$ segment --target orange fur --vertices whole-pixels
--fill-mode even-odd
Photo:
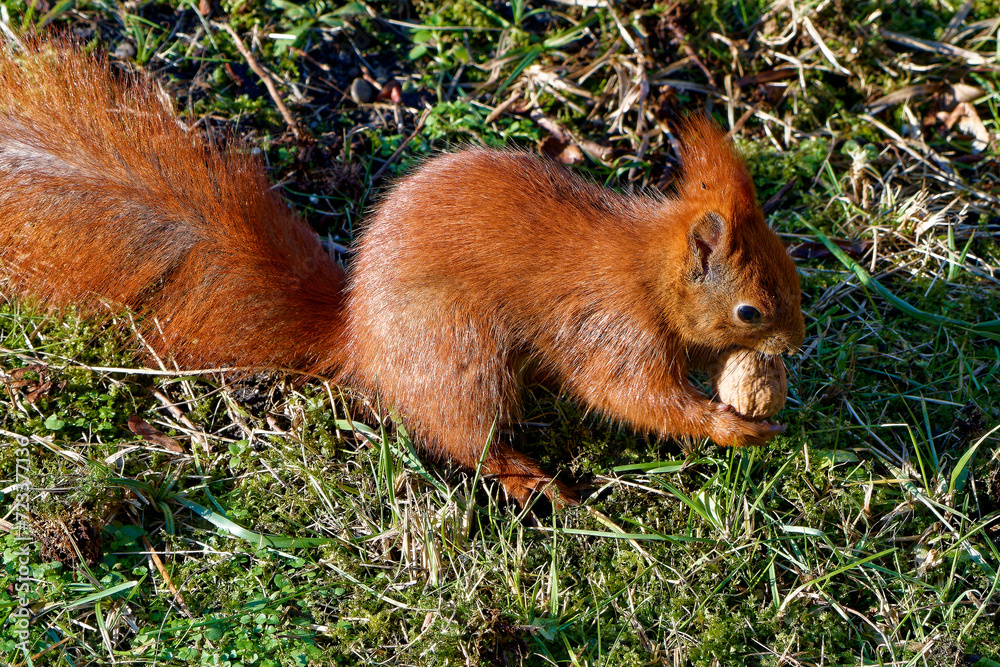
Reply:
[[[93,309],[104,300],[143,312],[156,348],[186,366],[225,363],[248,367],[289,366],[324,374],[372,393],[401,413],[425,451],[468,467],[476,466],[494,425],[518,420],[526,365],[592,409],[659,435],[707,436],[724,445],[760,444],[781,430],[774,425],[749,422],[697,392],[686,379],[690,360],[738,344],[776,355],[800,346],[804,333],[796,271],[777,237],[765,226],[747,170],[721,131],[705,119],[690,120],[682,131],[684,176],[675,197],[625,196],[582,180],[562,167],[521,152],[469,149],[432,159],[396,185],[376,210],[361,237],[349,280],[327,257],[310,231],[270,190],[258,161],[212,149],[180,127],[148,83],[111,75],[105,63],[44,42],[19,56],[0,57],[0,260],[9,285],[53,305],[80,304]],[[498,436],[483,464],[522,505],[534,491],[551,491],[552,478]],[[751,325],[733,315],[739,304],[753,304],[762,317]],[[564,500],[574,500],[568,487],[557,483]]]
[[[17,290],[56,306],[75,304],[95,313],[102,302],[131,307],[147,315],[148,339],[160,353],[170,353],[182,366],[195,367],[216,363],[255,367],[278,365],[324,370],[337,366],[344,352],[337,323],[342,317],[342,271],[330,261],[310,228],[273,193],[260,162],[234,152],[221,153],[181,126],[147,81],[111,72],[106,62],[83,55],[60,44],[30,43],[26,55],[0,55],[0,254],[6,279]]]
[[[750,422],[698,393],[687,381],[689,356],[743,344],[773,355],[799,347],[804,335],[797,274],[780,241],[765,225],[747,170],[721,131],[707,120],[695,119],[683,128],[685,174],[678,195],[671,198],[625,196],[582,180],[559,165],[520,152],[472,149],[436,158],[399,183],[376,212],[361,237],[349,286],[348,336],[352,350],[352,378],[356,384],[375,386],[408,418],[411,428],[430,449],[469,467],[476,465],[495,419],[502,423],[518,419],[521,394],[518,375],[525,358],[573,397],[615,419],[660,435],[707,436],[722,445],[759,444],[780,431],[773,425]],[[495,442],[485,462],[485,472],[498,476],[512,495],[522,502],[553,479],[503,442]],[[692,232],[710,211],[725,221],[709,258],[710,280],[692,281]],[[757,327],[736,326],[732,308],[748,301],[762,311],[765,321]]]

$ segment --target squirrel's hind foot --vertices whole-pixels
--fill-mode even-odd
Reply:
[[[555,510],[579,504],[579,497],[577,492],[565,483],[545,473],[536,461],[506,445],[502,445],[492,452],[483,471],[499,480],[509,497],[523,508],[531,505],[534,493],[544,495],[552,504]]]

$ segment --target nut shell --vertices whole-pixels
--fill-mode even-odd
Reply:
[[[773,416],[782,408],[787,397],[787,373],[781,357],[764,355],[748,348],[735,347],[722,351],[711,367],[712,387],[721,402],[729,404],[741,415],[752,420],[761,420]]]

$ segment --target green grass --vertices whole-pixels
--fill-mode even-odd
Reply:
[[[419,459],[404,430],[376,422],[350,389],[287,376],[186,376],[155,371],[131,341],[127,315],[101,326],[7,299],[0,307],[0,543],[0,662],[15,665],[254,665],[407,664],[432,665],[1000,665],[1000,481],[997,331],[972,326],[999,318],[1000,79],[995,2],[972,2],[964,19],[950,25],[960,2],[796,2],[797,24],[784,6],[749,0],[577,7],[555,2],[220,2],[207,20],[189,3],[37,2],[32,10],[19,0],[0,5],[0,17],[16,32],[30,25],[72,31],[90,47],[135,54],[128,63],[159,78],[188,123],[218,139],[232,137],[262,152],[284,195],[324,235],[345,246],[387,183],[434,151],[469,143],[538,145],[556,122],[577,140],[609,149],[576,167],[619,189],[668,188],[676,167],[665,125],[688,109],[706,108],[725,124],[735,123],[763,202],[793,182],[768,216],[798,259],[807,329],[804,353],[789,360],[790,398],[780,417],[789,430],[764,450],[729,451],[707,444],[654,441],[585,413],[556,394],[536,391],[515,439],[550,471],[591,482],[596,491],[582,506],[535,518],[506,503],[494,482]],[[231,25],[270,71],[309,140],[298,142],[219,22]],[[946,84],[978,86],[970,104],[991,138],[982,154],[958,123],[947,128]],[[358,105],[344,95],[363,68],[379,81],[399,79],[405,104]],[[18,584],[31,603],[25,652],[15,631]],[[31,480],[30,515],[14,502],[17,481]],[[163,434],[143,440],[127,428],[132,415]],[[976,51],[984,62],[948,54],[936,41]],[[932,43],[923,49],[891,40],[886,30]],[[774,81],[748,79],[791,64],[791,75]],[[848,255],[841,261],[827,252],[821,237],[836,240]],[[807,17],[829,51],[819,49],[800,17]],[[884,95],[910,90],[912,96],[873,106]],[[490,114],[516,94],[505,112]]]

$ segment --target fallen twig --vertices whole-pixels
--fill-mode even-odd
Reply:
[[[285,104],[278,91],[272,76],[259,64],[233,28],[224,22],[221,26],[232,36],[234,44],[246,61],[249,67],[257,74],[264,84],[282,116],[297,140],[303,140],[308,136],[300,127],[294,116]]]
[[[421,115],[413,131],[402,143],[386,161],[375,174],[372,178],[373,182],[378,181],[383,174],[388,168],[399,156],[408,144],[423,128],[427,118],[432,109],[428,108]]]

